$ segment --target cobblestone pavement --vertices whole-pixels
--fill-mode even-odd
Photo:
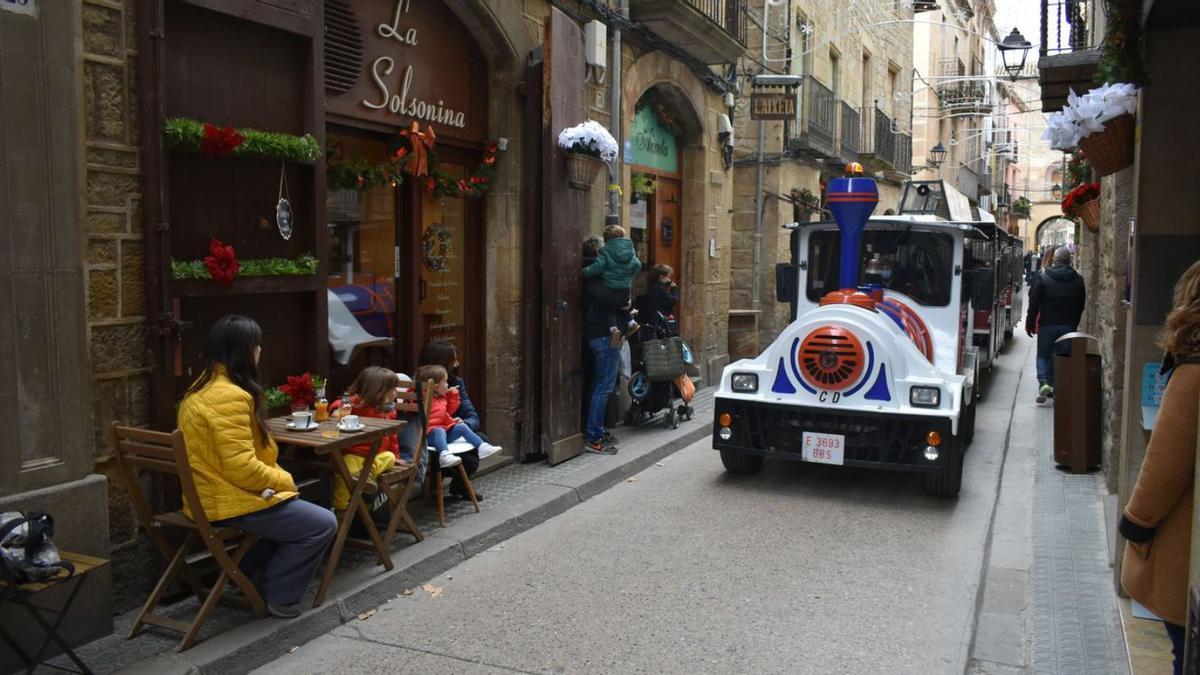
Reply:
[[[1038,674],[1073,675],[1128,674],[1130,670],[1110,564],[1103,501],[1106,492],[1102,473],[1074,474],[1057,469],[1053,460],[1053,406],[1047,405],[1035,410],[1033,517],[1032,642],[1032,671]],[[1034,397],[1031,378],[1024,378],[1021,395],[1031,402]]]
[[[560,484],[598,464],[614,464],[614,457],[585,453],[580,456],[555,466],[540,462],[512,464],[472,480],[473,484],[486,498],[479,504],[482,512],[517,500],[546,485]],[[96,673],[109,673],[131,666],[154,656],[172,651],[178,645],[179,635],[151,627],[144,629],[135,639],[125,639],[138,612],[132,611],[114,618],[114,634],[80,647],[76,652]],[[713,388],[698,391],[692,403],[697,413],[693,421],[680,421],[679,431],[671,432],[647,425],[639,428],[619,427],[615,430],[623,450],[616,458],[638,451],[644,446],[658,447],[664,440],[687,432],[711,420]],[[201,641],[233,629],[255,619],[248,612],[218,604],[199,635]],[[440,531],[433,501],[418,498],[409,505],[415,520],[422,531],[428,534]],[[471,503],[447,497],[445,503],[447,525],[474,515]],[[375,566],[375,558],[366,551],[348,549],[343,553],[341,568]],[[193,597],[175,604],[168,613],[175,618],[190,619],[197,611],[198,603]],[[413,545],[411,537],[397,534],[392,551],[399,551]],[[49,661],[53,666],[72,667],[71,663],[63,656]],[[336,581],[329,602],[338,592]],[[52,672],[47,667],[38,672]]]

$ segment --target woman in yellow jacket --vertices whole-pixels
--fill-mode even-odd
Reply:
[[[1120,523],[1120,532],[1128,541],[1124,553],[1121,582],[1132,597],[1162,618],[1173,645],[1174,672],[1178,675],[1182,667],[1193,510],[1193,491],[1198,409],[1197,402],[1200,398],[1200,262],[1196,262],[1184,274],[1175,287],[1173,308],[1167,317],[1160,343],[1166,352],[1163,369],[1171,373],[1143,464]]]
[[[230,314],[217,321],[209,332],[204,350],[204,370],[187,391],[179,409],[178,424],[183,432],[199,498],[209,520],[259,534],[261,539],[244,558],[241,567],[265,598],[271,615],[281,618],[298,617],[300,600],[338,526],[330,510],[299,499],[292,476],[277,464],[278,448],[266,429],[264,393],[258,382],[258,363],[261,352],[262,330],[254,320]]]

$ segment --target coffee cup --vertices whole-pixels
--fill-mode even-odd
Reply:
[[[297,428],[303,429],[311,426],[313,414],[311,411],[298,411],[292,413],[293,426]]]
[[[343,417],[341,423],[343,427],[351,429],[361,426],[361,423],[357,415],[348,415]]]

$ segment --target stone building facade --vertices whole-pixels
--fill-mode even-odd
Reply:
[[[846,162],[859,161],[877,180],[881,200],[875,214],[898,208],[901,184],[910,176],[913,112],[913,12],[899,3],[874,3],[870,9],[826,0],[798,0],[770,11],[768,36],[788,35],[788,41],[768,37],[764,60],[761,31],[752,23],[744,70],[801,76],[796,120],[759,122],[749,119],[750,80],[744,83],[734,119],[736,147],[734,176],[730,311],[730,351],[733,358],[755,356],[789,321],[789,306],[775,300],[775,264],[790,260],[790,238],[783,225],[801,219],[817,218],[813,212],[797,212],[790,197],[805,190],[819,199],[827,180],[842,175]],[[818,101],[832,99],[833,119],[824,118]],[[762,167],[762,202],[758,201],[758,172]],[[761,202],[761,226],[755,211]]]

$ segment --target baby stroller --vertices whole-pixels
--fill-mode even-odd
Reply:
[[[694,408],[682,399],[675,379],[685,375],[693,363],[691,351],[679,336],[677,321],[672,317],[667,317],[655,311],[652,316],[645,309],[645,296],[638,296],[639,313],[636,317],[641,329],[629,339],[632,372],[627,385],[632,402],[626,413],[625,423],[630,426],[639,426],[653,422],[659,413],[665,411],[660,422],[666,428],[676,429],[680,418],[693,420]]]

